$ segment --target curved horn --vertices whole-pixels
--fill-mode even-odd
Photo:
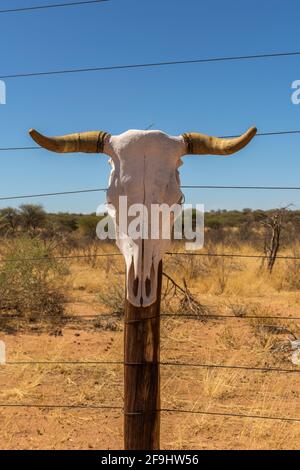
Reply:
[[[102,131],[95,131],[71,134],[57,137],[47,137],[32,129],[28,132],[33,140],[42,147],[54,152],[63,153],[77,152],[92,153],[103,153],[104,149],[104,143],[107,133]]]
[[[221,138],[209,136],[204,134],[196,133],[187,133],[182,135],[186,144],[187,154],[199,154],[230,155],[240,150],[244,147],[250,142],[257,132],[256,126],[249,129],[249,130],[239,137],[233,138]]]

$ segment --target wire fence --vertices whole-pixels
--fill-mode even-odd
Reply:
[[[111,66],[102,66],[90,68],[80,68],[45,71],[29,72],[17,74],[4,75],[0,78],[5,79],[80,73],[112,71],[117,70],[150,68],[157,67],[231,61],[242,61],[300,56],[299,51],[264,54],[218,57],[164,61],[152,63],[122,64]],[[248,372],[272,374],[299,374],[300,370],[289,368],[265,367],[255,367],[248,365],[207,364],[199,363],[162,361],[158,363],[163,367],[170,367],[221,370],[237,370]],[[190,414],[211,417],[231,418],[261,420],[277,421],[300,424],[300,418],[296,418],[258,414],[247,414],[222,411],[215,411],[175,408],[159,408],[158,412],[165,413]],[[59,409],[98,410],[124,412],[123,407],[106,404],[74,404],[0,403],[0,408],[25,408],[43,410]],[[100,366],[135,366],[143,364],[125,363],[121,361],[78,361],[74,360],[58,361],[33,360],[29,361],[9,361],[2,367],[13,366],[33,366],[37,365],[48,366],[71,366],[75,365],[87,367]],[[206,185],[188,185],[181,188],[186,189],[220,189],[243,190],[300,190],[298,186],[290,187],[286,186],[228,186]],[[62,7],[102,3],[110,0],[92,0],[57,4],[39,5],[32,7],[0,10],[0,14],[21,12]],[[267,255],[247,255],[235,253],[202,253],[180,252],[167,252],[168,256],[193,256],[222,257],[248,259],[267,259]],[[106,191],[106,188],[99,188],[68,191],[0,197],[1,201],[7,200],[88,193]],[[100,253],[102,254],[56,256],[45,258],[32,258],[1,260],[7,262],[50,261],[54,259],[73,259],[122,256],[120,253]],[[247,320],[251,319],[282,320],[300,320],[300,317],[276,316],[248,316],[205,314],[202,318]],[[120,312],[116,313],[70,316],[61,319],[61,321],[89,319],[116,316],[120,317]],[[300,134],[300,130],[288,130],[284,131],[258,133],[257,137]],[[162,313],[162,317],[201,319],[202,317],[194,314],[182,314]],[[1,152],[10,151],[33,150],[41,148],[36,146],[12,147],[0,148]],[[10,320],[27,321],[18,315],[1,315],[0,319]],[[300,260],[300,256],[277,256],[278,260]],[[131,413],[140,416],[146,412]]]
[[[255,367],[248,365],[240,365],[210,364],[162,361],[159,364],[163,367],[168,367],[191,368],[213,370],[239,370],[245,372],[249,372],[269,374],[271,373],[282,374],[299,374],[300,370],[289,368],[263,367]],[[212,417],[232,418],[277,421],[293,423],[300,423],[300,419],[285,417],[208,411],[167,408],[161,408],[159,411],[163,413],[172,413],[191,414]],[[8,361],[4,366],[43,366],[47,367],[56,366],[81,366],[86,367],[109,366],[134,366],[142,364],[131,364],[120,361],[78,361],[74,360],[58,361],[33,360],[29,361]],[[60,405],[44,404],[0,403],[0,408],[35,408],[40,410],[51,409],[60,409],[64,410],[73,409],[96,410],[124,412],[123,407],[110,405],[78,404],[68,404]],[[300,317],[244,315],[246,316],[207,314],[202,316],[191,314],[161,313],[162,317],[201,319],[212,319],[259,320],[283,320],[296,321],[300,320]],[[12,263],[34,261],[41,261],[46,262],[55,259],[87,259],[102,257],[118,257],[123,255],[121,253],[113,252],[111,253],[98,253],[90,255],[70,255],[36,258],[10,259],[4,261]],[[250,259],[267,259],[267,255],[245,255],[237,253],[202,253],[180,252],[168,252],[167,255],[172,256],[195,256],[220,257]],[[89,318],[89,319],[110,318],[114,316],[121,317],[120,311],[115,313],[68,316],[58,319],[63,322],[71,320],[78,321]],[[22,318],[18,315],[1,315],[0,319],[6,320],[31,321]],[[300,260],[300,256],[278,256],[278,259],[289,260]],[[230,187],[230,189],[271,189],[271,187]],[[104,191],[106,189],[99,189],[97,190],[83,190],[79,192]],[[290,188],[280,187],[280,189],[299,189],[298,187]],[[74,192],[64,192],[64,194],[73,194],[78,192]],[[55,195],[59,193],[49,193],[44,195]],[[24,197],[34,197],[34,195],[28,195]],[[49,315],[48,318],[55,319],[54,317]],[[279,189],[279,187],[272,187],[272,189]],[[194,186],[197,188],[202,188],[202,186]],[[211,188],[211,186],[206,186],[206,188]],[[42,319],[46,318],[44,315]]]
[[[247,365],[207,364],[202,363],[162,361],[158,363],[163,367],[168,367],[191,368],[213,370],[239,370],[245,372],[249,372],[269,374],[299,374],[300,370],[289,368],[265,367],[255,367]],[[287,417],[246,414],[209,411],[180,409],[174,408],[162,408],[158,411],[162,413],[171,413],[201,415],[208,417],[233,418],[275,421],[294,423],[300,423],[300,419]],[[81,366],[86,367],[109,366],[108,367],[130,365],[134,366],[142,364],[132,364],[121,361],[81,361],[73,360],[59,361],[31,360],[29,361],[8,361],[4,367],[11,366],[43,366],[47,367],[56,366]],[[123,407],[110,405],[78,404],[68,404],[58,405],[46,404],[0,403],[0,408],[21,408],[38,409],[42,411],[48,409],[57,409],[66,410],[70,409],[87,410],[96,410],[124,412]],[[300,317],[264,316],[244,316],[240,317],[235,315],[205,315],[204,318],[221,319],[225,319],[232,318],[238,320],[260,319],[293,320],[300,320]],[[84,318],[109,318],[113,316],[121,317],[120,311],[111,313],[87,315],[68,316],[63,320],[80,320]],[[200,318],[196,315],[188,314],[162,313],[161,317],[171,317],[176,318],[180,317],[198,319]],[[20,320],[20,316],[16,315],[1,315],[0,319],[16,319]],[[121,256],[121,253],[103,253],[98,256]],[[168,253],[172,255],[187,255],[190,253]],[[84,258],[88,257],[83,255]]]
[[[247,414],[212,411],[192,410],[177,408],[160,408],[154,412],[169,413],[190,414],[201,415],[209,417],[240,418],[247,419],[277,421],[295,423],[300,423],[300,418],[296,418],[277,416]],[[252,372],[268,373],[299,374],[300,370],[292,369],[287,369],[267,367],[258,367],[235,365],[205,364],[193,363],[184,363],[163,361],[159,363],[162,366],[213,369],[238,370]],[[22,408],[37,409],[41,411],[49,409],[57,409],[66,410],[70,409],[87,410],[97,410],[125,412],[122,406],[109,405],[103,404],[99,405],[93,404],[45,404],[23,403],[0,403],[0,408]],[[59,365],[64,366],[69,366],[73,365],[80,366],[95,366],[102,365],[107,366],[124,365],[124,361],[76,361],[11,361],[6,363],[4,367],[11,366],[25,366],[32,365],[55,366]],[[125,413],[133,415],[142,415],[148,411],[143,412]],[[145,363],[141,364],[137,364],[125,363],[128,366],[145,365]]]

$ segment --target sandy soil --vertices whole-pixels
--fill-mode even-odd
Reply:
[[[52,326],[32,323],[29,329],[3,327],[0,337],[7,344],[7,362],[46,361],[74,361],[74,364],[8,364],[0,367],[0,449],[122,449],[122,410],[112,410],[69,408],[43,409],[43,405],[123,406],[123,369],[121,365],[81,365],[78,361],[123,361],[123,336],[121,320],[98,323],[91,318],[61,326]],[[210,369],[191,367],[162,366],[162,407],[183,410],[300,418],[300,374],[276,373],[226,369]],[[300,338],[300,322],[277,322],[275,327],[273,321],[252,321],[236,318],[203,322],[196,319],[164,318],[162,322],[162,361],[289,368],[297,370],[291,363],[288,341],[292,334]],[[179,413],[162,413],[161,434],[162,449],[293,449],[299,447],[300,423]],[[295,293],[250,298],[243,301],[256,305],[256,311],[277,315],[300,315],[300,307]],[[79,299],[68,307],[70,313],[80,316],[103,312],[92,294],[81,289]],[[200,297],[204,303],[217,305],[218,313],[228,313],[224,297],[207,294]],[[25,404],[38,405],[38,408],[25,408]]]

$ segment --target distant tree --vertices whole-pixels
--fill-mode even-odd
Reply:
[[[286,222],[287,213],[287,207],[270,212],[262,223],[265,228],[265,232],[264,251],[267,257],[267,266],[270,273],[271,274],[273,270],[281,243],[281,239],[282,231],[283,227]]]
[[[52,227],[54,229],[53,230],[61,232],[66,232],[70,233],[76,231],[78,227],[78,215],[66,213],[58,213],[56,214],[48,214],[47,218],[48,220],[48,225]]]
[[[17,230],[17,229],[20,224],[20,216],[18,210],[14,208],[8,207],[7,208],[1,209],[0,212],[0,229],[1,233],[10,234],[14,234]]]
[[[20,205],[20,216],[21,224],[25,230],[32,233],[43,227],[45,225],[47,216],[46,213],[41,205],[28,204]]]
[[[78,221],[79,229],[82,235],[87,238],[93,241],[96,237],[96,231],[97,225],[99,221],[99,217],[94,214],[89,214],[91,215],[86,215],[79,217]]]

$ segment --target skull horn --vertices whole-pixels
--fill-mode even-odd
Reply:
[[[57,137],[47,137],[32,129],[28,132],[33,140],[42,147],[54,152],[63,153],[77,152],[90,153],[103,153],[104,149],[104,144],[107,133],[102,131],[95,131],[71,134]]]
[[[256,127],[252,127],[246,132],[242,135],[238,137],[234,138],[220,138],[198,133],[187,133],[182,135],[185,141],[187,150],[187,154],[194,154],[201,155],[199,154],[229,155],[234,153],[242,149],[250,142],[257,132]]]

